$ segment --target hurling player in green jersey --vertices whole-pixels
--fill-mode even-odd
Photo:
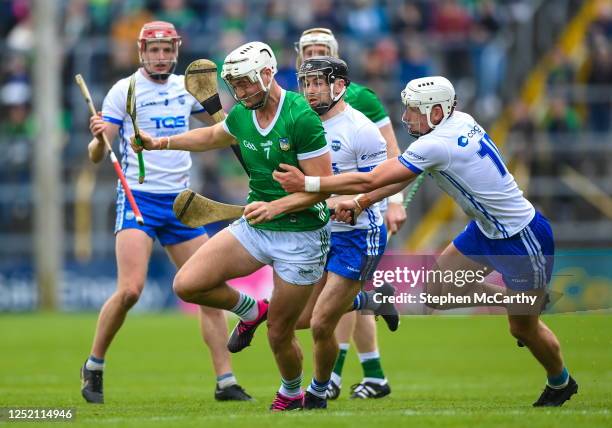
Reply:
[[[277,70],[276,59],[270,47],[262,42],[250,42],[232,51],[225,59],[221,74],[238,103],[232,108],[225,121],[207,128],[201,128],[170,137],[154,138],[144,133],[141,139],[146,150],[175,150],[204,151],[238,144],[248,172],[250,190],[244,216],[206,242],[178,271],[173,287],[179,297],[188,302],[227,310],[236,314],[240,319],[228,342],[230,352],[238,352],[249,345],[258,325],[267,319],[269,342],[281,375],[281,386],[271,406],[272,411],[302,409],[302,354],[295,336],[295,326],[313,289],[313,285],[321,279],[329,247],[329,213],[325,201],[329,194],[296,193],[288,195],[271,175],[281,162],[298,167],[308,175],[332,175],[331,159],[321,120],[301,95],[280,88],[274,77]],[[270,301],[255,299],[228,286],[225,281],[250,274],[266,264],[272,266],[274,273],[274,290]],[[135,151],[143,150],[132,143]]]
[[[355,385],[350,398],[379,398],[390,393],[381,363],[377,342],[375,321],[373,315],[361,315],[351,312],[343,316],[336,329],[336,336],[340,350],[328,389],[328,399],[336,399],[340,393],[342,382],[341,376],[344,363],[350,344],[351,334],[357,348],[364,375],[362,381]],[[344,99],[349,105],[360,112],[377,125],[387,144],[387,158],[394,158],[401,155],[391,122],[381,102],[373,91],[352,81],[347,90]],[[330,56],[338,58],[338,43],[330,29],[323,28],[312,28],[304,31],[295,46],[297,53],[297,68],[299,69],[303,61],[316,56]],[[402,194],[398,193],[389,199],[388,206],[381,204],[381,212],[383,213],[389,236],[396,232],[406,220],[406,214],[402,203],[403,199]]]

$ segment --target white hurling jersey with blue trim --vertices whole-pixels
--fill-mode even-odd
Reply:
[[[491,239],[509,238],[519,232],[531,221],[535,214],[534,207],[523,195],[514,178],[505,165],[496,146],[480,125],[470,115],[456,110],[444,123],[428,134],[417,139],[399,158],[400,162],[416,173],[428,172],[443,190],[449,194],[476,223],[483,233]]]
[[[349,172],[368,172],[387,159],[386,143],[377,126],[362,113],[347,104],[345,110],[333,117],[323,122],[328,144],[331,148],[332,166],[334,174]],[[373,229],[383,224],[383,219],[379,208],[381,204],[377,203],[368,208],[358,217],[355,225],[332,221],[332,232],[338,232],[356,229]]]
[[[137,157],[130,146],[129,138],[133,135],[133,127],[125,108],[130,77],[118,81],[109,91],[104,101],[102,111],[104,120],[119,126],[119,147],[121,167],[132,190],[154,193],[178,193],[189,186],[189,171],[192,165],[190,153],[185,151],[143,151],[145,167],[145,180],[143,184],[138,184],[138,166]],[[151,82],[138,70],[136,74],[136,83],[135,87],[136,99],[137,122],[140,129],[155,137],[172,136],[189,130],[189,118],[191,114],[204,111],[198,102],[184,88],[184,76],[171,75],[166,83],[162,84]]]

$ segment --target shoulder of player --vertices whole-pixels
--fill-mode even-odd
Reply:
[[[289,90],[285,90],[285,92],[283,104],[283,108],[290,109],[310,109],[309,105],[301,94]]]
[[[294,92],[287,90],[285,94],[285,99],[284,99],[282,108],[284,113],[288,113],[291,118],[296,122],[300,119],[311,117],[319,117],[312,109],[308,103],[302,95]]]
[[[349,110],[346,115],[347,119],[352,125],[351,129],[353,130],[356,135],[364,135],[379,134],[380,132],[378,128],[375,123],[370,120],[365,114],[349,105],[347,107]]]
[[[351,81],[351,82],[347,89],[347,95],[349,98],[354,97],[365,97],[371,100],[375,100],[381,102],[380,101],[377,95],[373,90],[368,87]]]
[[[132,75],[123,78],[115,82],[114,84],[109,91],[109,95],[110,93],[119,92],[123,92],[127,93],[127,92]]]
[[[435,138],[442,140],[453,139],[457,138],[467,129],[477,125],[475,119],[469,114],[459,111],[455,111],[452,116],[448,119],[442,125],[435,128],[431,133],[426,135]]]

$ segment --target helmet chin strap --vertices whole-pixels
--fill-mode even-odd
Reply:
[[[173,73],[176,68],[177,62],[176,60],[170,61],[171,67],[167,72],[163,73],[154,73],[148,70],[147,67],[152,61],[146,61],[142,60],[142,65],[144,69],[150,78],[155,81],[161,82],[168,80],[169,76]]]
[[[324,105],[318,104],[320,105],[314,108],[314,109],[319,115],[323,115],[330,111],[340,100],[345,93],[346,91],[346,87],[342,89],[342,90],[339,94],[334,97],[333,95],[331,98],[332,102],[328,105]],[[330,83],[330,94],[334,94],[334,83]]]

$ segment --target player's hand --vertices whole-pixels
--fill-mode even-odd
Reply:
[[[257,224],[269,221],[271,220],[279,214],[272,203],[260,201],[249,203],[245,208],[244,213],[245,217],[250,224]]]
[[[106,123],[102,117],[102,112],[99,112],[95,115],[90,117],[89,129],[92,135],[96,138],[102,143],[103,141],[102,136],[106,128]]]
[[[143,151],[143,149],[150,150],[161,150],[161,143],[160,139],[153,137],[144,131],[140,131],[140,135],[142,144],[142,146],[138,145],[135,140],[135,136],[133,134],[130,138],[131,146],[135,153],[139,153]]]
[[[334,209],[335,211],[334,216],[333,214],[332,219],[337,221],[342,222],[349,224],[354,224],[357,218],[361,214],[361,210],[355,201],[351,199],[343,201],[337,203]]]
[[[385,223],[388,229],[388,233],[393,234],[397,233],[402,226],[406,222],[407,217],[405,209],[402,204],[394,203],[389,202],[387,211],[385,215]]]
[[[290,193],[303,192],[305,188],[304,182],[305,182],[304,174],[297,168],[291,165],[281,163],[278,168],[283,171],[275,170],[273,173],[273,177],[276,181],[280,183],[284,190]]]

